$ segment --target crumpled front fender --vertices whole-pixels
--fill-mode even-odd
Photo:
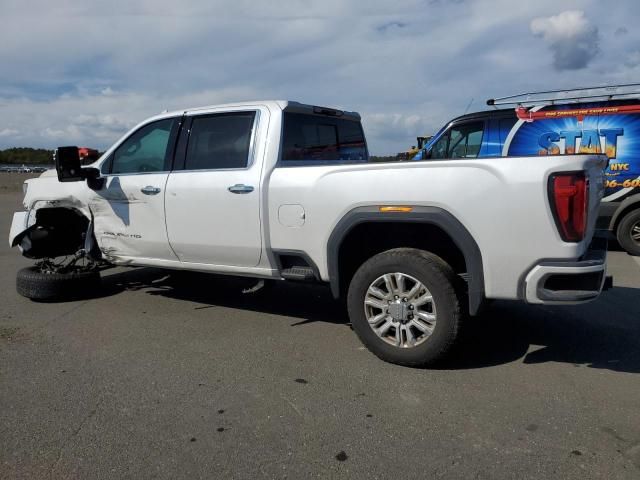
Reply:
[[[19,244],[23,237],[28,233],[30,229],[34,228],[34,225],[27,227],[28,215],[28,211],[24,211],[20,212],[15,212],[13,216],[9,237],[9,244],[11,248]]]

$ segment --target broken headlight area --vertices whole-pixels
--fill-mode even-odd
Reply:
[[[20,246],[24,256],[35,259],[50,258],[75,255],[79,251],[85,249],[86,238],[89,231],[90,222],[84,215],[77,211],[65,208],[41,208],[31,211],[27,222],[28,228],[15,240]]]

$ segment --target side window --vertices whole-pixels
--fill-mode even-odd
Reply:
[[[359,121],[336,117],[301,113],[285,112],[284,117],[282,156],[283,163],[289,165],[302,165],[315,162],[319,163],[340,162],[356,162],[367,161],[368,157],[363,131]]]
[[[479,154],[482,142],[483,130],[484,122],[475,122],[452,127],[450,131],[450,139],[447,158],[476,158]]]
[[[449,138],[449,132],[447,132],[441,136],[431,148],[431,152],[430,159],[442,159],[447,158],[447,154]]]
[[[194,117],[192,121],[188,143],[185,164],[185,170],[216,169],[244,168],[248,166],[252,133],[256,112],[248,112],[226,113]]]
[[[170,149],[169,140],[172,128],[177,119],[172,118],[158,121],[144,126],[127,138],[114,152],[110,159],[110,172],[114,174],[121,174],[147,172],[159,172],[168,170],[167,155]]]

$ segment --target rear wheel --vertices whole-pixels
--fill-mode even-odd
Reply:
[[[459,335],[466,305],[459,278],[441,258],[424,251],[404,248],[391,250],[372,257],[359,268],[350,284],[347,301],[350,318],[354,329],[367,348],[380,358],[388,362],[410,366],[426,366],[444,358],[454,344]]]
[[[19,270],[16,279],[16,287],[19,294],[27,298],[38,301],[59,301],[85,297],[100,289],[100,275],[98,270],[92,269],[73,269],[65,273],[53,272],[37,265]]]
[[[636,209],[626,214],[619,223],[616,234],[619,243],[630,255],[640,256],[640,209]]]

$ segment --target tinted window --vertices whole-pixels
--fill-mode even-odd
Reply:
[[[169,138],[175,119],[165,119],[145,125],[130,136],[115,150],[111,162],[111,173],[118,174],[167,171],[167,153],[169,149]]]
[[[483,131],[483,121],[454,126],[448,131],[437,141],[433,145],[430,150],[430,159],[459,158],[476,158],[479,154],[482,143]]]
[[[448,150],[448,158],[476,158],[479,153],[481,145],[483,132],[483,122],[476,122],[452,127],[450,131],[450,140]]]
[[[246,168],[248,164],[251,139],[255,112],[241,112],[237,113],[220,114],[196,117],[192,121],[186,156],[185,169],[190,170],[207,169]]]
[[[431,154],[430,158],[435,159],[440,159],[447,158],[447,153],[449,137],[449,132],[446,132],[431,148]]]
[[[285,112],[284,116],[283,145],[282,160],[292,164],[296,162],[329,161],[364,161],[368,159],[363,131],[359,121],[344,119],[335,117]]]

